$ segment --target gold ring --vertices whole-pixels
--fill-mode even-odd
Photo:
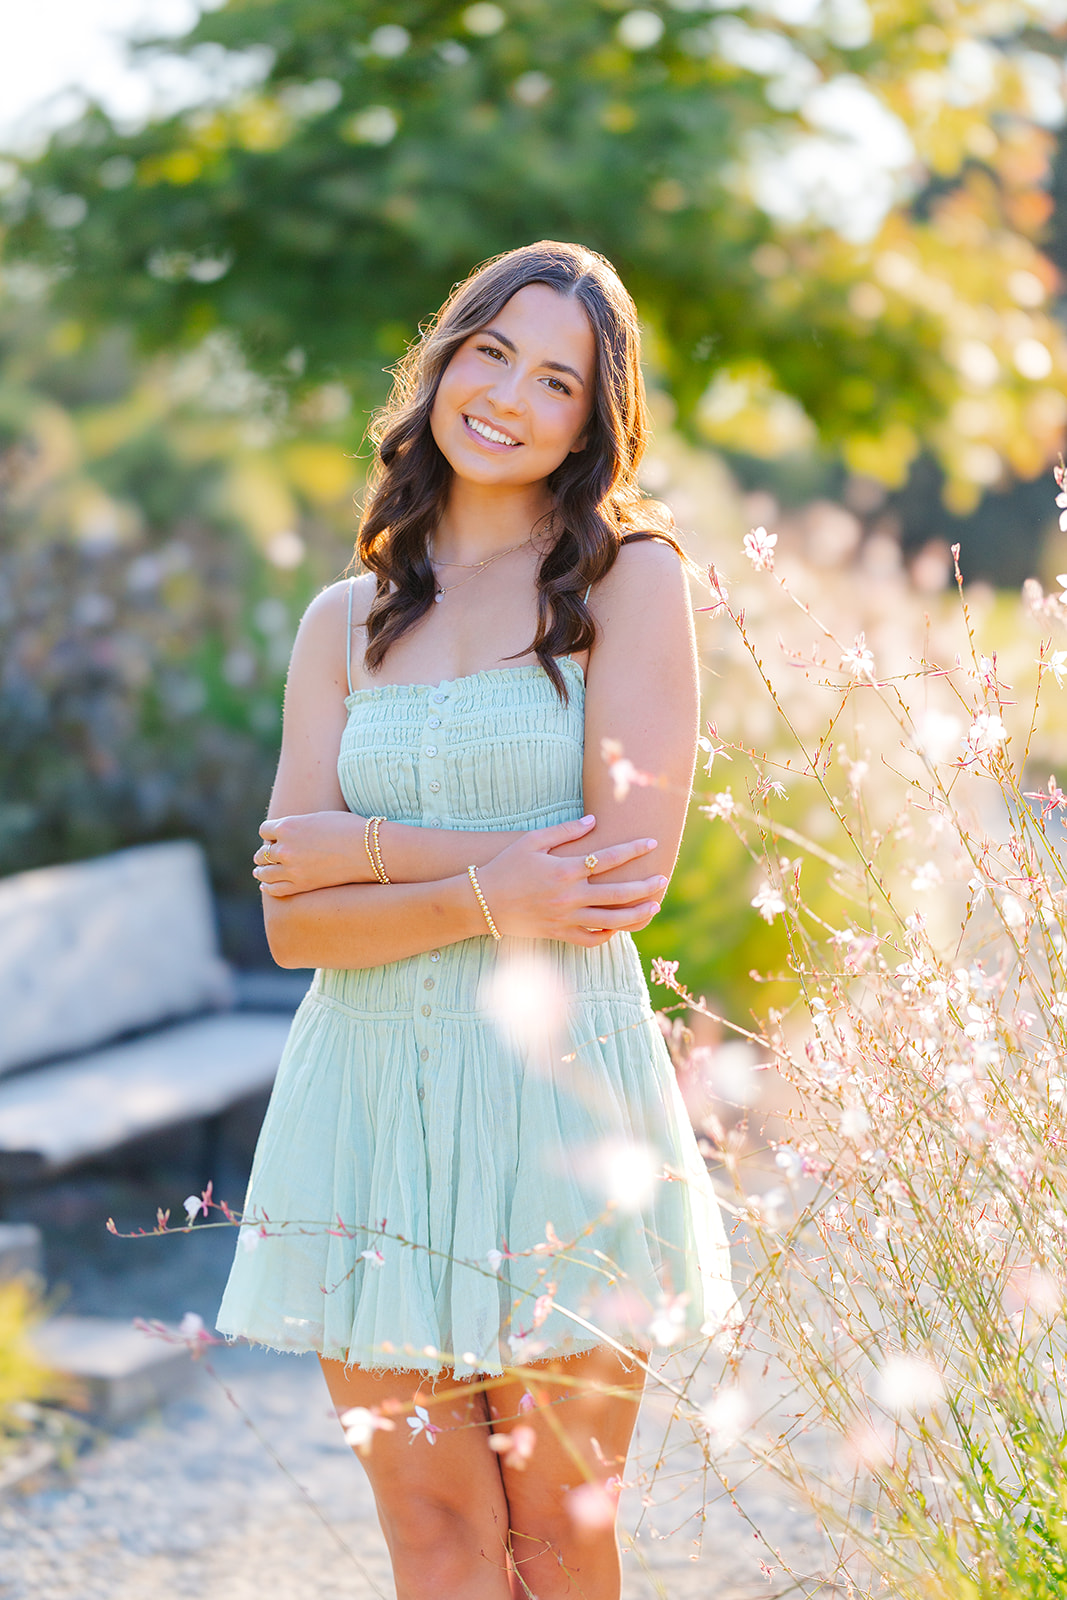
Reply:
[[[593,853],[588,853],[584,860],[584,863],[589,872],[595,871],[598,864],[598,857]]]
[[[268,841],[262,848],[261,859],[261,864],[266,865],[270,865],[274,863],[271,855],[272,843]]]

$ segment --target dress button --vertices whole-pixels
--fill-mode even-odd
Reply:
[[[426,1062],[429,1058],[429,1049],[423,1048],[420,1052],[420,1061]]]
[[[421,1012],[424,1017],[428,1017],[431,1015],[432,1009],[429,1004],[423,1004],[421,1008]]]
[[[429,953],[429,960],[434,963],[438,962],[441,958],[441,954],[440,950],[434,950]]]
[[[440,819],[436,818],[431,818],[429,821],[429,826],[433,828],[438,828],[442,826]]]
[[[441,724],[441,719],[436,716],[431,716],[428,720],[428,726],[432,729],[438,728]]]
[[[435,780],[429,784],[429,788],[432,793],[436,793],[440,791],[441,785],[439,781]]]
[[[432,698],[435,704],[443,704],[447,698],[445,694],[440,692],[438,692],[433,694]]]
[[[424,988],[427,990],[431,990],[435,987],[435,982],[434,978],[430,977],[424,980]]]
[[[420,1101],[424,1101],[425,1097],[425,1087],[420,1087],[418,1091],[418,1097]]]
[[[435,757],[437,754],[437,747],[434,745],[428,745],[425,752],[428,757]]]

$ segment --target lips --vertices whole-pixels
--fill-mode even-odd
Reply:
[[[486,422],[482,419],[469,414],[464,414],[463,418],[466,429],[484,446],[501,450],[509,450],[520,447],[522,442],[504,431]]]

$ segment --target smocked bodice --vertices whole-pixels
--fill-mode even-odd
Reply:
[[[584,679],[580,667],[567,657],[560,660],[569,692],[565,705],[539,665],[492,669],[435,685],[384,685],[355,691],[347,698],[348,719],[339,751],[338,772],[344,799],[353,812],[428,827],[493,831],[527,830],[551,825],[581,816],[584,733]]]

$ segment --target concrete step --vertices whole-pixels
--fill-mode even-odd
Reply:
[[[89,1416],[103,1425],[117,1425],[157,1406],[179,1393],[192,1377],[192,1363],[186,1346],[152,1337],[125,1320],[69,1315],[56,1317],[41,1325],[31,1337],[41,1360],[56,1371],[74,1380],[84,1397]]]
[[[27,1223],[0,1223],[0,1282],[25,1273],[43,1276],[43,1254],[41,1230],[34,1225]]]

